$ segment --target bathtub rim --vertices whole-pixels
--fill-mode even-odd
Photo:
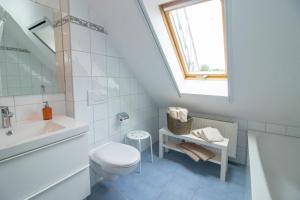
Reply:
[[[258,146],[257,141],[260,137],[266,135],[266,134],[262,132],[248,130],[248,141],[250,173],[251,186],[251,190],[252,200],[262,200],[260,199],[268,200],[272,200],[271,195],[267,181],[265,175]]]

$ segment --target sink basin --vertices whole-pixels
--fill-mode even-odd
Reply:
[[[10,129],[1,129],[0,132],[0,150],[11,146],[20,144],[31,140],[40,138],[47,135],[49,133],[57,131],[63,129],[64,127],[52,121],[39,121],[34,123],[24,124],[14,126]]]
[[[55,117],[51,120],[46,121],[42,120],[38,120],[17,124],[10,129],[0,129],[0,161],[19,154],[50,144],[69,138],[88,131],[88,125],[65,116],[53,116]]]

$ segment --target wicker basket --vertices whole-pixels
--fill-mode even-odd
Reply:
[[[192,117],[188,116],[187,122],[182,122],[173,118],[168,114],[167,115],[167,125],[169,130],[173,133],[178,135],[182,135],[189,134],[191,130],[192,121]]]

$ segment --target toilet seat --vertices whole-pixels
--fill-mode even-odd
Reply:
[[[140,160],[140,154],[138,150],[131,146],[120,143],[111,142],[101,146],[91,151],[91,156],[94,162],[95,162],[104,168],[129,168],[137,164]]]

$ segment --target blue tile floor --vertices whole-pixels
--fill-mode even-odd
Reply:
[[[142,156],[142,173],[134,173],[120,177],[114,181],[104,181],[94,186],[92,190],[92,194],[86,199],[91,200],[250,200],[250,189],[249,178],[246,167],[239,165],[229,164],[226,183],[219,180],[219,172],[220,168],[218,165],[208,162],[195,162],[185,155],[177,152],[171,151],[165,155],[164,159],[158,159],[158,144],[154,145],[154,162],[152,164],[149,151],[145,151]]]

